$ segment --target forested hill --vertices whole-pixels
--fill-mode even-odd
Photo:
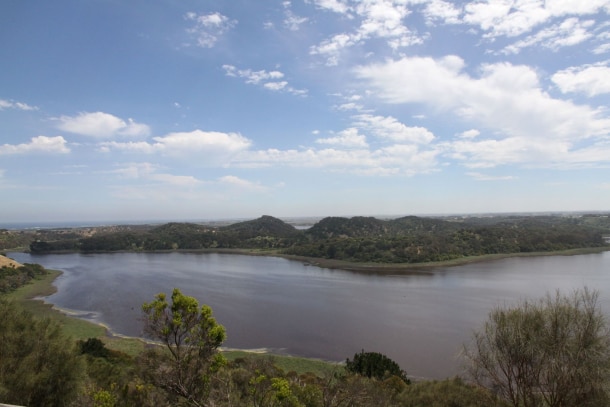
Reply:
[[[296,255],[305,257],[335,259],[355,262],[416,263],[447,260],[470,256],[555,251],[570,249],[608,246],[603,236],[610,235],[610,221],[608,215],[588,215],[584,216],[512,216],[433,218],[410,216],[385,220],[372,217],[326,217],[305,230],[300,230],[273,216],[263,216],[257,219],[220,226],[215,226],[192,223],[172,223],[156,226],[94,230],[89,229],[87,235],[74,232],[48,235],[52,239],[46,239],[44,234],[34,236],[29,247],[32,252],[80,251],[84,252],[228,249],[265,250],[272,254]]]
[[[411,216],[388,220],[382,220],[371,217],[354,217],[350,218],[336,217],[328,217],[321,220],[306,231],[307,235],[315,239],[346,238],[392,238],[400,236],[411,236],[424,233],[443,233],[456,230],[463,226],[459,223],[436,219]]]

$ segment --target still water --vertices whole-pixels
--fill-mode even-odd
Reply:
[[[106,324],[116,333],[133,336],[142,335],[140,306],[160,292],[169,293],[175,287],[211,306],[218,321],[226,327],[228,334],[227,347],[249,349],[267,348],[275,352],[340,361],[361,350],[382,352],[395,360],[413,377],[441,378],[461,373],[461,364],[458,354],[463,343],[468,341],[474,329],[480,326],[493,306],[511,304],[526,298],[537,298],[559,289],[565,292],[585,286],[600,291],[602,309],[610,315],[610,251],[599,254],[508,259],[449,268],[438,268],[425,275],[388,276],[366,275],[338,270],[329,270],[279,258],[221,254],[149,253],[34,255],[22,253],[8,253],[16,261],[34,263],[65,272],[54,282],[59,291],[45,300],[60,308],[76,311],[83,317]]]

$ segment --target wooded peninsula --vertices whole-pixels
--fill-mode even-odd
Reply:
[[[392,219],[380,219],[372,217],[325,217],[304,230],[272,216],[263,216],[257,219],[221,225],[173,222],[160,225],[128,225],[80,228],[26,230],[17,231],[0,230],[0,251],[20,247],[35,253],[81,252],[86,253],[128,251],[160,252],[165,251],[241,251],[251,254],[276,255],[303,259],[326,266],[353,269],[366,268],[367,264],[391,266],[404,265],[420,265],[439,262],[461,261],[488,256],[540,254],[582,249],[593,250],[606,250],[610,248],[610,216],[606,214],[536,216],[532,215],[503,215],[480,217],[470,216],[437,218],[409,216]]]

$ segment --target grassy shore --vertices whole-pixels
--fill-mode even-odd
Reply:
[[[208,249],[167,251],[170,252],[235,254],[239,255],[280,257],[290,260],[301,262],[305,264],[323,268],[344,270],[362,273],[388,275],[429,274],[433,269],[445,267],[452,267],[475,263],[493,261],[515,257],[565,256],[601,253],[610,250],[610,246],[602,246],[604,247],[582,248],[559,251],[492,254],[468,257],[462,257],[445,261],[420,263],[394,263],[354,262],[342,260],[321,258],[313,258],[301,256],[287,255],[273,249],[266,250],[262,249]]]

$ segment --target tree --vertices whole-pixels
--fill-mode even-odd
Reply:
[[[405,383],[409,384],[410,382],[405,371],[403,371],[397,363],[385,355],[375,352],[365,352],[363,350],[359,353],[355,354],[353,360],[347,359],[346,362],[346,368],[349,372],[359,374],[369,378],[384,379],[390,376],[396,376],[403,380]]]
[[[471,376],[478,384],[488,387],[515,406],[597,406],[609,404],[606,389],[610,375],[610,337],[607,323],[597,304],[598,293],[584,288],[567,297],[557,292],[554,296],[548,295],[539,301],[526,301],[515,307],[493,309],[482,329],[474,334],[473,341],[465,350]]]
[[[176,287],[171,295],[171,305],[167,302],[165,293],[158,294],[152,302],[143,304],[142,308],[144,315],[145,331],[151,338],[161,341],[166,348],[166,352],[152,351],[146,353],[145,360],[148,371],[155,384],[192,406],[205,406],[209,395],[211,375],[224,363],[224,359],[217,350],[226,338],[225,328],[216,322],[212,315],[212,309],[206,305],[200,307],[196,299],[182,294]]]
[[[72,341],[62,335],[61,326],[50,319],[37,319],[11,302],[0,298],[0,400],[7,403],[32,406],[67,406],[76,396],[84,368]]]

